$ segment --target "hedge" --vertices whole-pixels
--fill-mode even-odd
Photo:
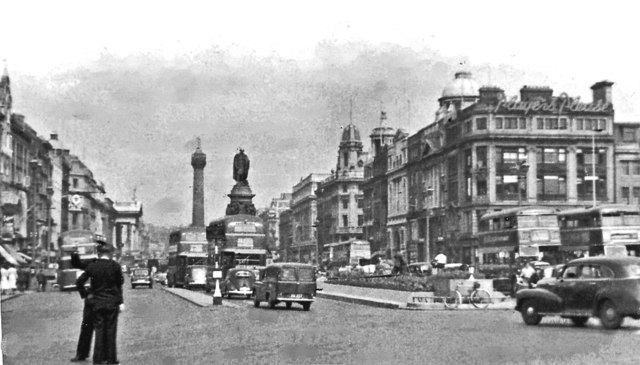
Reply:
[[[469,278],[470,274],[466,272],[446,272],[428,276],[414,276],[402,275],[386,277],[369,277],[360,273],[342,273],[336,278],[329,279],[325,282],[329,284],[347,285],[361,287],[412,292],[431,291],[435,291],[434,284],[437,280],[454,279],[460,279],[465,280]],[[484,275],[474,275],[475,278],[482,278]]]

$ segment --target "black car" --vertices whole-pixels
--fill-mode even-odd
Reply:
[[[615,329],[620,327],[624,318],[628,316],[634,319],[640,319],[640,257],[598,256],[573,260],[560,269],[556,277],[547,278],[540,280],[535,288],[519,290],[516,295],[517,301],[516,310],[520,311],[524,322],[529,325],[535,325],[539,324],[543,316],[552,315],[570,318],[574,324],[581,326],[585,324],[591,316],[598,317],[601,321],[603,326],[608,329]]]
[[[132,270],[131,275],[131,287],[134,288],[141,285],[144,286],[148,286],[149,288],[153,288],[153,281],[151,275],[150,270],[146,268],[137,268]]]

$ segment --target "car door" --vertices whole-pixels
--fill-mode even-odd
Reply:
[[[561,298],[560,308],[549,308],[547,309],[561,310],[565,310],[569,307],[568,302],[568,298],[571,298],[575,289],[577,283],[579,266],[568,264],[563,270],[560,277],[553,284],[548,286],[548,289],[557,295]]]
[[[596,264],[586,264],[580,266],[578,279],[571,299],[570,306],[572,310],[581,311],[590,311],[593,307],[594,301],[598,292],[610,283],[610,279],[613,275],[613,271],[607,267]]]

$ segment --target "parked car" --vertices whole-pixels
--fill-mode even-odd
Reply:
[[[222,283],[221,291],[223,296],[230,298],[234,295],[244,296],[248,299],[251,297],[255,280],[255,276],[252,270],[241,268],[232,268],[227,271],[227,275]]]
[[[432,274],[432,267],[430,263],[426,262],[415,262],[417,263],[412,263],[408,265],[409,274],[413,276],[428,276]]]
[[[531,289],[522,289],[516,293],[517,302],[516,310],[520,311],[524,322],[528,325],[535,325],[539,324],[544,315],[557,315],[571,319],[574,324],[581,326],[585,324],[591,316],[598,317],[606,329],[615,329],[620,327],[625,316],[640,320],[640,257],[626,257],[598,256],[574,260],[568,263],[561,269],[556,277],[539,281],[536,287]]]
[[[151,275],[150,270],[146,268],[138,268],[131,271],[131,286],[133,290],[138,286],[142,285],[143,286],[147,286],[152,289],[153,285],[153,281]]]
[[[165,272],[158,272],[155,274],[154,281],[161,284],[162,285],[166,285],[168,284],[167,279],[167,273]]]
[[[301,304],[304,310],[308,311],[314,300],[317,285],[314,266],[308,264],[294,263],[277,263],[269,265],[261,272],[260,276],[254,285],[254,306],[258,308],[263,300],[268,303],[270,308],[274,308],[279,302],[284,302],[287,308],[291,308],[293,303]]]

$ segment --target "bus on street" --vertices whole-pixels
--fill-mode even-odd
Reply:
[[[183,287],[187,289],[198,287],[204,288],[206,284],[206,277],[208,269],[208,251],[206,238],[205,227],[186,227],[170,233],[168,253],[167,284],[170,287]]]
[[[61,242],[57,276],[57,283],[60,290],[72,290],[76,288],[76,280],[83,271],[72,267],[71,262],[71,254],[77,251],[79,255],[80,259],[83,264],[87,264],[97,259],[97,244],[95,235],[90,230],[73,230],[61,233]]]

